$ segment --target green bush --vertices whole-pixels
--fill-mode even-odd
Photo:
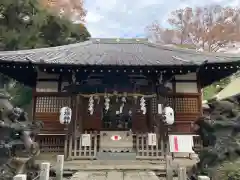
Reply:
[[[240,180],[240,162],[226,162],[228,163],[224,163],[224,165],[219,168],[216,174],[217,178],[215,179],[224,180]]]

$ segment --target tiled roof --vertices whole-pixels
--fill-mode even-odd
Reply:
[[[151,66],[196,65],[201,64],[206,60],[210,63],[217,63],[233,61],[240,61],[240,55],[228,55],[225,53],[208,53],[196,52],[193,50],[180,49],[158,45],[148,42],[147,39],[91,39],[85,42],[56,47],[14,51],[0,51],[0,61],[27,62],[31,62],[35,64],[45,64],[43,63],[56,64],[81,65],[110,65],[143,66]]]
[[[216,96],[218,100],[226,99],[234,96],[239,96],[240,94],[240,77],[239,77],[235,79],[231,82],[222,90],[216,95],[214,96]]]

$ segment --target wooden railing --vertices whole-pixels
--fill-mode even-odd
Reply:
[[[90,146],[82,146],[81,141],[82,141],[81,136],[77,137],[69,136],[68,135],[67,146],[65,149],[65,155],[70,159],[96,159],[97,155],[97,151],[99,147],[99,143],[100,137],[98,133],[90,132],[91,140],[91,142]],[[149,146],[148,143],[148,135],[149,134],[146,133],[142,134],[134,134],[133,137],[133,148],[135,149],[136,153],[136,159],[146,159],[144,160],[151,159],[149,160],[158,159],[162,159],[164,156],[165,149],[167,145],[167,143],[162,141],[159,141],[156,146]]]
[[[91,141],[89,145],[90,146],[84,146],[82,143],[82,135],[81,135],[77,137],[73,135],[66,136],[65,153],[64,153],[68,159],[72,160],[75,159],[96,159],[97,154],[97,150],[99,146],[99,134],[95,132],[88,132],[88,133],[90,136]]]
[[[143,133],[141,134],[137,134],[133,135],[133,146],[136,151],[136,159],[152,159],[150,160],[157,159],[161,159],[164,157],[166,149],[165,149],[167,146],[167,142],[165,142],[161,139],[157,142],[156,146],[150,146],[148,142],[148,135],[147,133]]]
[[[64,151],[65,135],[63,134],[41,134],[43,135],[39,135],[36,137],[36,141],[39,143],[41,152],[46,153],[63,153]]]
[[[38,136],[36,140],[40,145],[41,152],[45,153],[63,153],[64,151],[65,156],[69,159],[96,159],[99,146],[100,137],[98,133],[88,132],[91,137],[91,146],[81,146],[81,136],[77,137],[70,135],[59,135],[61,134],[51,135],[47,134]],[[168,142],[163,142],[161,139],[156,146],[149,146],[147,140],[147,133],[142,134],[133,134],[133,146],[135,150],[136,154],[136,159],[143,160],[147,160],[162,159],[166,155],[165,152],[168,145]],[[202,144],[201,140],[199,136],[193,136],[194,146],[194,150],[197,154],[202,148]]]

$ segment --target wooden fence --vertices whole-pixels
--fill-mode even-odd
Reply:
[[[96,132],[89,132],[88,134],[90,137],[90,142],[87,144],[83,144],[82,138],[84,135],[84,134],[77,137],[72,135],[66,136],[65,153],[68,159],[96,159],[97,151],[97,150],[99,146],[99,134]]]
[[[142,133],[140,134],[135,134],[133,137],[133,146],[136,151],[136,159],[162,159],[164,156],[166,151],[167,145],[168,143],[163,141],[161,138],[156,144],[156,146],[149,145],[148,138],[148,134],[146,133]]]
[[[80,135],[81,136],[65,136],[65,145],[64,153],[67,158],[72,160],[77,159],[96,159],[97,157],[97,153],[99,150],[100,135],[96,132],[88,132],[88,133]],[[164,142],[162,139],[157,142],[156,146],[153,146],[149,145],[148,140],[148,135],[147,133],[143,133],[141,134],[133,134],[133,149],[135,150],[136,154],[136,159],[155,160],[159,159],[163,159],[165,155],[167,155],[169,151],[168,148],[168,142]],[[82,138],[86,135],[90,135],[90,142],[87,144],[83,144]],[[194,138],[195,146],[199,148],[200,148],[200,143],[201,143],[198,137],[199,136],[195,137]]]
[[[82,145],[82,136],[74,136],[62,134],[43,134],[37,137],[37,141],[40,145],[41,152],[46,153],[64,153],[67,158],[72,159],[96,159],[97,154],[99,147],[100,137],[99,133],[95,132],[86,132],[91,136],[91,141],[89,145]],[[168,142],[164,142],[160,139],[156,146],[148,146],[148,133],[142,133],[140,134],[133,134],[133,148],[136,153],[136,159],[161,159],[165,156],[168,151]],[[201,148],[201,141],[199,136],[193,136],[194,142],[194,148],[195,152],[199,152]]]
[[[88,144],[83,145],[82,137],[84,137],[84,134],[77,137],[71,136],[67,136],[67,144],[65,144],[65,154],[68,158],[69,159],[96,159],[97,153],[99,148],[100,136],[98,133],[94,132],[89,132],[88,135],[90,135],[91,142]],[[163,143],[163,141],[159,141],[156,146],[152,146],[148,145],[148,135],[147,133],[145,134],[134,134],[133,137],[133,147],[136,151],[136,159],[162,159],[164,156],[165,149],[167,145],[167,143]]]
[[[46,153],[62,153],[64,152],[65,134],[41,134],[36,137],[36,141],[39,143],[41,152]]]

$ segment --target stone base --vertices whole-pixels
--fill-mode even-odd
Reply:
[[[136,160],[136,153],[119,153],[103,152],[98,152],[97,155],[97,159],[100,160]]]

